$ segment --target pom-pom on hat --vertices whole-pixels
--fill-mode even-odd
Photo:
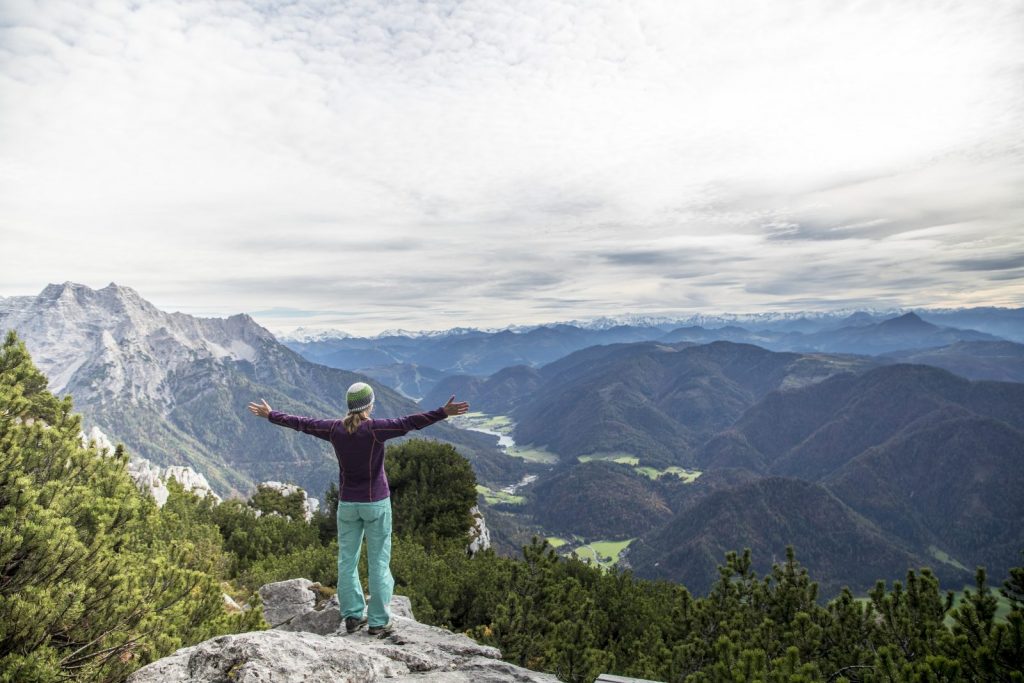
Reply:
[[[351,385],[347,391],[346,397],[349,413],[358,413],[368,409],[373,405],[375,398],[373,390],[368,384],[362,382],[358,382]]]

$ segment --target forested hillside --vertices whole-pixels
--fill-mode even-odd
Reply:
[[[936,368],[920,365],[898,365],[879,367],[859,375],[841,375],[802,389],[770,394],[744,414],[733,427],[707,443],[697,457],[701,468],[742,467],[758,473],[778,475],[821,483],[848,506],[869,520],[888,537],[919,556],[941,557],[952,568],[982,564],[1001,574],[1016,562],[1024,541],[1020,520],[1024,518],[1024,384],[966,380]]]
[[[923,364],[942,368],[967,379],[1024,382],[1024,344],[1005,341],[976,341],[974,342],[960,342],[940,348],[919,349],[896,351],[881,356],[880,360],[888,362]]]
[[[718,563],[727,551],[740,547],[752,548],[755,568],[761,574],[769,571],[788,544],[798,548],[802,562],[819,581],[826,595],[833,595],[846,586],[859,593],[867,591],[879,577],[897,574],[898,568],[932,565],[944,586],[959,586],[970,582],[971,573],[936,562],[932,558],[907,550],[821,485],[800,480],[770,477],[714,492],[673,517],[670,521],[630,546],[628,559],[641,576],[678,581],[697,594],[704,594],[714,583]]]
[[[612,462],[592,461],[575,467],[563,468],[537,485],[531,492],[534,502],[532,508],[534,515],[544,527],[560,534],[577,534],[590,538],[621,539],[636,536],[662,525],[672,515],[661,487],[649,478],[635,472],[632,467]]]
[[[536,369],[522,365],[518,365],[505,368],[485,378],[468,375],[452,375],[438,382],[422,401],[421,405],[443,404],[449,396],[454,394],[471,403],[476,410],[491,414],[508,414],[522,401],[531,398],[542,382],[541,373]]]
[[[517,421],[515,436],[519,442],[545,445],[562,455],[571,456],[602,452],[623,452],[638,456],[645,462],[684,465],[693,465],[695,452],[710,437],[733,424],[740,415],[771,391],[818,382],[835,374],[868,366],[868,360],[847,357],[776,353],[751,345],[717,342],[705,345],[644,343],[583,350],[542,369],[545,379],[533,400],[523,403],[513,414]]]

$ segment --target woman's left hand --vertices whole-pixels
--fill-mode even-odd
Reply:
[[[263,398],[260,405],[254,402],[249,402],[248,409],[254,414],[263,418],[267,418],[272,409]]]

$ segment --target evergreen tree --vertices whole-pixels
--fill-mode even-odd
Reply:
[[[46,378],[35,368],[23,343],[9,332],[0,350],[0,680],[26,682],[62,679],[119,680],[140,665],[216,633],[259,626],[259,613],[232,618],[225,616],[217,580],[198,569],[193,548],[160,537],[161,520],[154,502],[140,494],[127,474],[123,448],[108,458],[93,446],[82,446],[80,417],[72,413],[71,398],[57,399],[46,390]]]
[[[327,544],[337,540],[337,513],[339,494],[337,485],[333,480],[324,494],[323,503],[313,516],[313,523],[316,525],[321,544]]]
[[[429,549],[436,544],[452,541],[465,546],[468,532],[472,525],[470,510],[477,502],[476,479],[469,462],[449,444],[421,439],[413,439],[387,449],[387,470],[392,501],[394,534],[413,538]]]
[[[249,505],[264,515],[273,514],[281,515],[294,520],[305,520],[305,505],[306,493],[300,489],[290,494],[286,495],[279,490],[262,484],[257,484],[257,491],[250,497]]]
[[[987,577],[984,568],[979,567],[976,572],[975,590],[966,590],[962,602],[951,614],[953,623],[952,632],[956,639],[950,653],[955,657],[958,671],[970,680],[981,681],[1024,681],[1024,618],[1018,606],[1012,611],[1005,623],[998,623],[995,618],[998,602],[987,582]],[[1010,585],[1016,577],[1020,577],[1022,570],[1016,567],[1011,573]]]
[[[1003,584],[1000,593],[1009,600],[1014,609],[1018,611],[1024,610],[1024,566],[1010,569],[1009,577]],[[1024,559],[1024,552],[1022,552],[1022,559]]]

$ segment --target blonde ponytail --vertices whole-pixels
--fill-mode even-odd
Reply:
[[[343,419],[343,423],[348,433],[351,434],[355,433],[363,422],[369,419],[369,409],[354,413],[350,413]]]

